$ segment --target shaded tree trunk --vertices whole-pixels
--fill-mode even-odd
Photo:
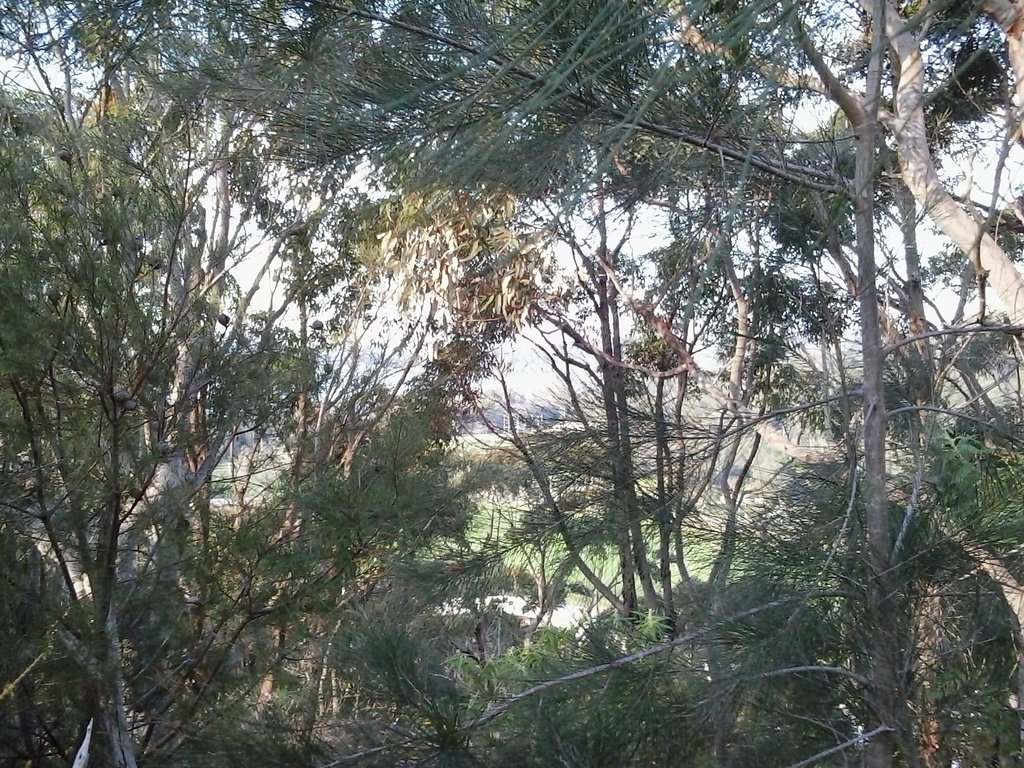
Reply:
[[[894,581],[887,484],[886,439],[887,422],[883,380],[884,354],[881,336],[876,281],[874,215],[877,120],[880,95],[883,29],[878,20],[885,0],[864,0],[873,19],[866,99],[862,110],[849,110],[847,115],[854,127],[856,160],[852,194],[856,227],[863,369],[863,452],[864,472],[863,499],[866,528],[866,554],[867,574],[865,615],[868,623],[864,635],[870,689],[866,692],[870,708],[867,730],[879,732],[865,747],[864,768],[891,768],[894,764],[896,717],[900,690],[897,600],[898,585]]]

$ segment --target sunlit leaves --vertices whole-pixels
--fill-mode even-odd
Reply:
[[[520,327],[527,321],[532,302],[543,286],[549,264],[537,233],[521,232],[513,227],[514,199],[506,196],[485,196],[477,200],[470,196],[411,194],[382,206],[382,232],[378,237],[382,266],[403,282],[402,307],[426,315],[442,329],[448,329],[460,322],[474,323],[501,322]]]

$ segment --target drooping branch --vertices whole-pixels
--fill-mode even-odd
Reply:
[[[748,148],[739,148],[725,143],[710,134],[693,133],[676,127],[637,116],[634,110],[624,111],[600,100],[593,94],[570,88],[564,83],[554,82],[545,74],[532,70],[517,59],[509,58],[495,46],[485,47],[460,40],[441,32],[398,19],[392,16],[359,8],[343,3],[333,3],[329,7],[342,14],[386,25],[444,45],[472,56],[485,65],[496,67],[499,71],[531,84],[536,90],[554,97],[567,99],[622,126],[710,152],[716,157],[730,160],[814,190],[838,193],[844,189],[840,178],[833,172],[819,169],[782,158],[776,159],[752,151]]]
[[[871,742],[875,737],[892,732],[894,729],[887,726],[880,726],[872,730],[847,740],[798,762],[787,766],[787,768],[807,768],[819,762],[825,758],[843,751],[854,746],[860,746]]]

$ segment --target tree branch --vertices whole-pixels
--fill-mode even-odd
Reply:
[[[795,602],[802,602],[815,597],[838,596],[835,592],[816,591],[809,593],[782,598],[729,616],[716,623],[672,640],[659,643],[611,661],[583,669],[536,684],[494,706],[464,726],[468,730],[485,724],[501,715],[519,702],[570,682],[583,679],[612,670],[628,666],[642,660],[688,644],[728,623],[746,618]]]
[[[852,746],[861,745],[869,741],[876,736],[885,733],[895,731],[892,727],[882,725],[868,732],[857,736],[789,766],[786,768],[806,768],[818,762],[824,758],[844,750]]]
[[[423,27],[396,19],[387,15],[353,7],[344,3],[337,3],[329,6],[340,13],[390,26],[445,45],[480,58],[506,72],[540,87],[546,92],[559,94],[590,110],[599,112],[617,121],[622,126],[630,126],[653,135],[674,140],[693,147],[710,151],[718,156],[751,166],[761,171],[818,191],[839,192],[846,188],[833,173],[784,160],[776,160],[725,144],[709,135],[695,135],[678,128],[637,118],[632,112],[625,112],[603,103],[595,98],[567,88],[563,84],[549,82],[547,76],[534,71],[502,55],[493,47],[489,50]]]

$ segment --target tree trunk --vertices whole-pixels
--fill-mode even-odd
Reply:
[[[661,604],[654,583],[639,513],[636,492],[636,470],[634,466],[629,408],[622,366],[613,363],[623,361],[617,276],[619,247],[612,248],[609,242],[603,183],[599,183],[597,194],[596,226],[600,237],[596,258],[589,258],[588,270],[595,284],[593,288],[597,297],[601,336],[601,349],[605,359],[601,364],[601,386],[612,483],[612,494],[608,506],[621,528],[619,546],[620,567],[623,584],[623,601],[630,613],[639,608],[636,581],[640,584],[646,610],[661,611]]]
[[[669,494],[669,488],[671,484],[672,449],[669,442],[665,407],[666,379],[660,377],[655,384],[654,413],[656,449],[655,462],[658,508],[658,536],[659,577],[664,614],[674,632],[676,621],[676,612],[673,591],[671,534],[673,522],[672,506]]]
[[[100,717],[101,726],[105,734],[108,748],[109,764],[112,768],[137,768],[135,749],[128,723],[125,698],[125,686],[123,674],[118,622],[115,608],[112,604],[108,609],[103,631],[106,647],[103,662],[100,666],[103,690]]]
[[[917,643],[921,681],[918,688],[917,705],[921,713],[918,731],[919,751],[923,768],[945,768],[949,764],[944,761],[942,730],[938,717],[937,706],[932,685],[935,673],[938,669],[939,659],[940,629],[942,625],[942,609],[941,598],[936,594],[930,594],[922,597],[917,613]]]
[[[899,685],[898,645],[896,635],[895,586],[892,574],[892,547],[887,494],[886,435],[887,424],[883,377],[884,353],[880,332],[874,242],[874,192],[875,188],[877,116],[880,93],[883,28],[880,22],[884,0],[866,0],[867,9],[873,15],[871,56],[868,68],[866,100],[863,111],[848,115],[854,125],[856,160],[852,193],[856,226],[863,368],[863,433],[864,475],[863,502],[865,510],[867,556],[866,619],[864,638],[867,645],[869,719],[865,729],[878,734],[867,743],[864,755],[864,768],[891,768],[894,764],[894,735]]]
[[[870,0],[862,0],[862,4],[875,20],[883,18],[886,35],[899,63],[899,76],[896,84],[895,114],[885,123],[897,141],[901,174],[904,182],[919,204],[940,230],[954,242],[961,251],[987,272],[987,283],[994,289],[1013,324],[1024,324],[1024,278],[1006,253],[984,229],[984,225],[976,221],[954,201],[939,179],[930,150],[925,121],[925,71],[919,43],[909,25],[889,2],[875,3]],[[1020,62],[1024,54],[1021,48],[1019,24],[1015,22],[1011,58]]]
[[[1024,120],[1024,8],[1018,0],[984,0],[983,10],[997,22],[1006,36],[1008,58],[1014,73],[1013,100],[1016,110],[1015,121],[1019,126]]]

